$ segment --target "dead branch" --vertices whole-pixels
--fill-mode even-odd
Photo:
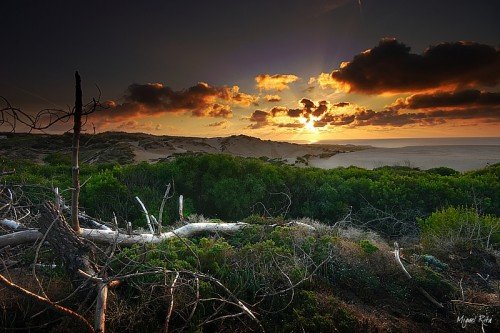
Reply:
[[[414,281],[412,277],[406,269],[403,264],[400,257],[400,250],[399,246],[397,242],[394,243],[395,248],[394,252],[396,261],[401,269],[402,269],[405,275],[408,279],[409,280],[413,282]],[[416,287],[423,296],[439,308],[443,309],[445,307],[440,303],[423,289],[423,288],[417,285],[416,286]]]
[[[159,235],[151,234],[126,234],[116,230],[105,230],[81,228],[81,236],[93,242],[100,243],[116,244],[124,246],[131,246],[135,244],[152,243],[159,243],[164,240],[176,237],[183,237],[188,238],[203,233],[219,233],[232,234],[241,230],[251,225],[243,222],[229,223],[202,222],[204,223],[192,223],[181,227],[172,231],[166,232]],[[12,246],[27,243],[32,243],[38,240],[43,235],[36,229],[29,229],[0,236],[0,247],[9,245]],[[312,231],[316,229],[312,225],[295,222],[287,225],[304,228]],[[264,226],[267,227],[278,227],[278,225]]]
[[[163,219],[163,213],[165,204],[168,199],[172,197],[170,196],[169,198],[169,193],[171,188],[171,184],[170,183],[168,184],[161,203],[159,211],[158,220],[158,234],[161,234],[162,223]]]
[[[3,285],[17,293],[34,301],[38,303],[48,307],[60,313],[71,317],[82,323],[89,332],[95,332],[90,324],[84,317],[70,309],[54,303],[49,300],[34,293],[10,281],[0,274],[0,281]]]
[[[107,283],[99,282],[97,285],[98,292],[97,295],[97,301],[95,313],[95,324],[94,322],[95,331],[101,333],[105,333],[106,311],[107,305],[108,289],[109,287]]]
[[[171,318],[174,306],[174,289],[178,279],[179,279],[179,273],[177,272],[175,277],[171,285],[170,290],[170,294],[171,300],[167,314],[164,326],[164,333],[168,333],[169,328],[170,318]]]
[[[141,207],[146,218],[146,221],[149,228],[151,232],[151,234],[155,234],[154,229],[151,223],[150,216],[144,204],[139,197],[136,196],[135,199],[137,200]]]
[[[15,172],[15,170],[11,170],[9,171],[0,171],[0,176],[8,175],[16,173]]]

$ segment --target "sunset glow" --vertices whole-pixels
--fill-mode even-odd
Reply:
[[[435,21],[428,14],[436,11],[417,1],[377,5],[375,1],[315,0],[307,3],[298,1],[285,12],[281,5],[257,2],[244,10],[245,17],[230,14],[242,10],[243,5],[233,4],[222,11],[206,4],[200,12],[207,13],[186,26],[179,17],[171,17],[171,12],[190,14],[192,10],[182,5],[161,5],[150,13],[156,20],[152,27],[142,23],[137,34],[125,22],[105,15],[94,18],[99,22],[122,28],[134,50],[141,50],[141,58],[136,59],[124,40],[111,36],[95,47],[104,52],[77,52],[55,68],[42,58],[34,66],[26,54],[37,54],[45,58],[47,46],[35,40],[26,41],[33,49],[20,49],[14,60],[11,53],[1,53],[8,65],[0,81],[1,94],[13,105],[33,113],[40,109],[71,105],[71,71],[78,66],[88,85],[84,94],[89,98],[100,95],[105,108],[88,118],[89,129],[99,132],[108,131],[143,132],[162,135],[201,136],[211,137],[243,134],[269,139],[306,141],[351,138],[454,136],[496,136],[500,131],[500,52],[498,48],[498,25],[487,19],[495,10],[469,4],[469,10],[455,8],[456,13]],[[69,42],[57,34],[59,27],[41,24],[46,36],[51,36],[50,47],[57,50],[71,49]],[[451,32],[440,27],[469,18],[470,13],[481,10],[481,17],[473,25],[462,24]],[[433,33],[411,29],[403,17],[410,17]],[[89,32],[80,33],[85,41],[94,35],[95,26],[87,26]],[[41,19],[37,12],[28,10],[25,14],[32,22]],[[9,23],[12,29],[24,29],[18,21]],[[242,39],[218,38],[234,34]],[[67,130],[61,126],[50,129],[55,132]],[[390,32],[384,23],[393,20]],[[231,29],[219,22],[231,22]]]

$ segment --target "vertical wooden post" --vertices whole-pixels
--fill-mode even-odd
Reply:
[[[72,149],[72,179],[73,185],[72,192],[71,215],[72,228],[78,233],[80,233],[80,228],[78,216],[80,187],[79,174],[79,150],[80,136],[82,121],[81,122],[83,105],[82,98],[81,79],[77,70],[75,73],[75,106],[73,118],[74,119]]]

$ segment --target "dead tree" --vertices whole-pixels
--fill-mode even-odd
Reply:
[[[0,110],[0,126],[4,125],[11,126],[13,132],[20,123],[30,131],[43,130],[57,123],[73,119],[72,162],[72,195],[70,211],[71,215],[71,228],[62,213],[65,208],[63,204],[56,205],[51,202],[45,202],[40,208],[39,229],[23,228],[16,215],[14,220],[0,216],[0,224],[14,230],[14,232],[0,236],[0,247],[40,241],[46,241],[54,253],[61,259],[75,289],[88,291],[93,290],[92,294],[97,297],[95,324],[94,328],[78,313],[55,304],[48,299],[21,288],[0,274],[0,282],[15,291],[65,314],[77,318],[91,331],[104,332],[107,294],[108,288],[123,280],[137,275],[156,274],[172,274],[176,277],[170,287],[172,297],[169,311],[166,318],[164,331],[168,331],[169,322],[172,315],[173,299],[173,292],[178,277],[182,275],[192,277],[197,281],[201,279],[209,281],[223,291],[227,297],[220,300],[239,308],[242,315],[248,316],[263,331],[262,326],[253,312],[235,296],[218,280],[205,274],[187,271],[175,271],[157,270],[153,272],[139,272],[123,276],[107,277],[107,267],[98,267],[96,263],[96,254],[98,250],[92,242],[127,246],[139,243],[158,243],[166,239],[188,237],[201,233],[234,233],[246,227],[247,223],[196,223],[188,224],[169,232],[160,232],[164,202],[168,199],[170,187],[167,187],[161,207],[156,231],[144,204],[138,199],[146,215],[151,234],[129,234],[107,228],[93,219],[87,216],[98,229],[80,228],[79,216],[84,216],[79,210],[80,183],[79,178],[79,157],[80,135],[83,123],[82,118],[96,111],[100,104],[95,99],[84,107],[82,100],[81,79],[78,72],[75,72],[75,108],[69,111],[50,109],[46,109],[33,116],[11,105],[6,99],[2,97],[7,106]],[[179,204],[179,218],[184,219],[182,195]],[[5,207],[11,207],[13,202],[9,202]],[[308,225],[302,226],[315,229]]]
[[[52,202],[46,201],[41,209],[41,215],[39,220],[40,232],[45,235],[45,239],[49,243],[51,248],[59,258],[63,261],[66,271],[71,278],[74,287],[81,287],[85,282],[78,271],[82,271],[90,275],[97,275],[98,269],[94,263],[96,250],[95,246],[91,242],[86,242],[78,236],[77,232],[70,228],[64,217],[60,213]]]
[[[79,171],[79,154],[80,136],[82,124],[82,111],[83,105],[82,98],[81,79],[77,70],[75,73],[75,99],[73,132],[72,149],[72,178],[73,186],[72,190],[71,209],[72,227],[75,232],[80,232],[80,228],[78,214],[80,188]]]

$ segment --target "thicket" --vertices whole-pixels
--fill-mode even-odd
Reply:
[[[344,301],[348,299],[365,307],[378,307],[390,300],[393,307],[407,308],[405,304],[419,300],[415,306],[427,306],[418,293],[408,282],[397,266],[388,246],[376,239],[365,239],[370,234],[363,234],[351,239],[339,236],[336,229],[323,229],[312,233],[302,229],[282,227],[270,231],[256,225],[228,238],[204,237],[185,240],[177,239],[169,240],[153,246],[137,246],[124,250],[114,258],[111,264],[113,269],[123,274],[145,271],[160,267],[172,270],[191,270],[206,273],[218,279],[239,298],[263,315],[261,321],[267,332],[358,332],[363,330],[363,325],[387,330],[386,323],[376,318],[364,318],[363,310]],[[131,323],[140,323],[143,330],[145,323],[151,323],[151,330],[165,311],[165,302],[162,298],[143,295],[144,286],[162,284],[164,275],[136,277],[129,284],[142,286],[138,294],[130,293],[128,299],[138,299],[137,303],[130,301],[111,316],[111,323],[116,331],[124,328],[118,325],[140,316]],[[457,289],[438,271],[425,265],[413,265],[410,271],[418,282],[441,301],[447,301],[455,295]],[[201,283],[199,290],[199,297],[206,300],[189,323],[190,331],[196,331],[196,327],[216,312],[218,316],[229,315],[234,310],[230,305],[221,308],[216,296],[218,291],[208,283]],[[178,301],[172,324],[183,323],[182,318],[187,317],[192,309],[192,304]],[[205,325],[205,331],[220,331],[220,324],[227,329],[231,328],[237,331],[240,324],[236,318],[229,317],[226,321]],[[187,285],[176,290],[177,299],[192,299],[195,292],[191,286]]]
[[[200,272],[216,278],[260,315],[259,319],[267,331],[359,332],[370,329],[391,330],[394,321],[366,315],[369,311],[387,306],[398,311],[394,318],[410,317],[419,312],[417,321],[427,327],[434,316],[415,286],[422,287],[440,302],[447,304],[460,297],[482,302],[492,292],[489,285],[476,292],[475,282],[454,279],[455,267],[471,267],[468,275],[498,278],[498,267],[487,251],[499,246],[500,184],[500,164],[477,171],[462,173],[444,167],[425,171],[403,167],[390,167],[368,170],[353,167],[328,170],[296,167],[224,155],[202,155],[198,156],[179,156],[166,163],[125,165],[113,164],[82,165],[81,174],[82,183],[81,204],[88,214],[109,221],[114,211],[122,223],[131,220],[136,226],[145,226],[144,218],[134,197],[138,195],[156,217],[166,184],[174,184],[175,193],[185,196],[185,215],[195,222],[196,214],[202,214],[216,221],[242,220],[254,225],[226,238],[205,235],[189,239],[171,239],[156,245],[139,245],[119,251],[110,260],[111,274],[122,275],[159,269]],[[161,326],[171,298],[167,287],[173,277],[160,274],[133,277],[110,297],[108,320],[110,331],[139,330],[154,330]],[[176,287],[172,326],[194,332],[228,329],[237,332],[245,324],[252,324],[227,303],[221,307],[219,291],[213,284],[200,281],[198,286],[185,282]],[[44,164],[0,159],[0,170],[17,170],[14,174],[2,176],[2,182],[13,187],[21,186],[25,200],[35,203],[54,198],[50,187],[59,187],[67,200],[70,196],[71,176],[69,161],[61,155],[48,155]],[[421,236],[421,245],[406,248],[406,265],[416,284],[409,283],[397,265],[388,243],[374,233],[352,227],[357,224],[390,236]],[[326,225],[315,223],[315,230],[286,227],[286,219],[304,217],[318,219]],[[172,223],[176,220],[177,202],[169,199],[163,220]],[[450,253],[465,250],[471,255],[465,263],[451,260]],[[204,299],[194,312],[193,299]],[[227,319],[210,322],[214,313]],[[339,221],[348,222],[335,228],[328,227]],[[63,279],[50,270],[51,279]],[[25,260],[28,265],[34,260],[30,257]]]
[[[81,205],[90,215],[109,220],[115,211],[120,221],[128,220],[137,226],[144,226],[144,219],[134,197],[139,196],[155,216],[167,183],[175,183],[175,194],[183,194],[185,199],[185,216],[195,213],[228,221],[240,220],[252,214],[275,217],[287,213],[286,218],[307,217],[331,224],[349,215],[353,222],[372,228],[385,235],[416,235],[418,231],[417,218],[425,218],[435,211],[449,207],[473,207],[483,214],[500,215],[500,164],[494,165],[481,170],[463,173],[446,168],[439,168],[424,171],[405,167],[386,167],[370,170],[353,167],[328,170],[295,167],[270,163],[258,159],[233,157],[228,155],[203,155],[199,156],[180,156],[171,161],[152,164],[145,163],[125,165],[111,164],[83,165],[81,169],[82,184]],[[66,159],[48,155],[45,165],[24,161],[0,161],[0,169],[16,169],[16,174],[4,177],[5,183],[33,185],[24,189],[33,201],[53,196],[45,187],[56,186],[62,189],[70,187],[70,168]],[[164,221],[174,222],[177,202],[172,199],[165,210]],[[283,208],[288,206],[288,196],[291,200],[288,212]],[[69,191],[62,194],[69,199]]]
[[[437,253],[488,249],[500,245],[500,218],[492,215],[480,215],[476,210],[459,207],[449,207],[432,213],[427,219],[419,219],[418,223],[421,229],[421,243],[426,250]]]

